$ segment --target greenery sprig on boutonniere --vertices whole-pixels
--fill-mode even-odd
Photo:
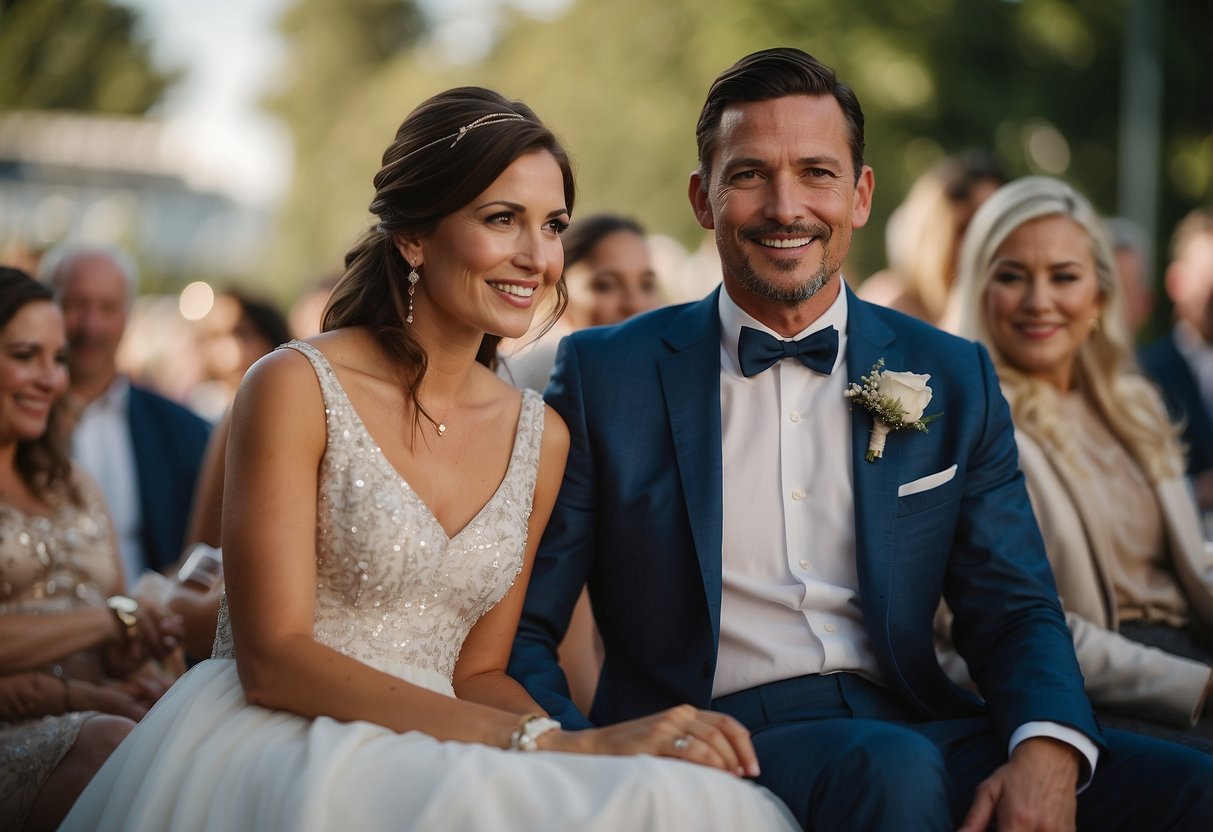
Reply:
[[[928,430],[927,425],[941,414],[939,413],[924,417],[923,413],[932,398],[932,389],[926,385],[931,375],[884,370],[884,358],[876,362],[869,374],[861,377],[860,383],[851,383],[844,392],[844,396],[873,413],[873,424],[865,459],[870,463],[882,457],[886,439],[890,431],[905,428],[911,428],[924,432]]]

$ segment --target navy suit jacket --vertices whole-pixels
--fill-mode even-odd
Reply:
[[[1179,351],[1172,334],[1167,336],[1140,350],[1139,359],[1143,370],[1156,383],[1173,419],[1183,425],[1183,439],[1186,449],[1188,474],[1193,475],[1213,468],[1213,418],[1205,404],[1198,384],[1187,362]]]
[[[208,423],[186,408],[170,400],[132,384],[130,388],[128,421],[134,451],[140,504],[142,545],[150,567],[160,572],[175,563],[181,554],[192,507],[194,491],[210,429]],[[132,581],[139,576],[129,576]]]
[[[571,429],[570,455],[558,500],[538,552],[509,669],[547,711],[570,728],[621,721],[685,702],[705,709],[711,702],[720,626],[722,521],[719,317],[716,292],[700,302],[661,309],[619,325],[575,333],[564,340],[546,397]],[[1025,721],[1048,720],[1073,727],[1101,743],[1018,465],[1010,415],[988,356],[982,347],[849,295],[847,379],[857,381],[883,356],[887,369],[930,374],[934,396],[927,413],[941,413],[926,433],[906,429],[890,434],[882,460],[864,461],[872,417],[854,407],[852,429],[857,569],[864,622],[887,684],[928,719],[980,714],[981,701],[952,684],[937,664],[932,642],[932,621],[942,594],[956,614],[956,639],[1004,740]],[[572,704],[555,655],[581,587],[587,582],[606,655],[589,722]],[[899,498],[898,487],[956,464],[956,476],[941,487]]]

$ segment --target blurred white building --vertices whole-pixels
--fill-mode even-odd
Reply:
[[[185,150],[187,143],[164,124],[145,119],[48,112],[0,112],[0,246],[15,241],[36,252],[66,239],[118,245],[134,253],[145,271],[159,277],[165,289],[177,288],[200,276],[240,279],[250,278],[258,262],[270,219],[265,209],[239,203],[201,183],[214,180],[213,171],[207,171]]]

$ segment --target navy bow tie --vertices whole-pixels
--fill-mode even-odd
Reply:
[[[738,358],[743,375],[748,378],[764,371],[785,358],[795,358],[808,368],[822,374],[830,374],[836,359],[838,347],[838,331],[832,326],[794,341],[782,341],[762,331],[742,325],[738,343]]]

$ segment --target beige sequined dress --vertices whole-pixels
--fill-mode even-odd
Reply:
[[[475,744],[438,741],[418,731],[399,734],[372,723],[314,719],[246,704],[231,656],[231,632],[222,610],[215,657],[196,666],[169,691],[109,760],[74,807],[64,830],[484,830],[575,830],[794,829],[785,808],[766,791],[725,774],[685,763],[651,758],[512,752]],[[318,510],[315,636],[320,642],[376,668],[445,695],[452,695],[451,677],[462,643],[474,623],[506,594],[521,569],[545,415],[539,395],[525,390],[512,454],[499,489],[468,526],[451,538],[376,446],[321,352],[306,343],[291,343],[313,363],[326,408],[327,444],[321,465]]]
[[[81,477],[74,481],[84,500],[79,506],[62,494],[49,514],[28,514],[0,503],[0,615],[11,613],[53,614],[82,607],[104,605],[107,596],[118,583],[118,562],[111,544],[107,515],[97,489]],[[81,724],[94,713],[90,711],[0,722],[0,828],[19,828],[41,786],[76,740]],[[95,680],[101,676],[100,655],[95,651],[85,651],[60,661],[60,669],[75,678]]]

